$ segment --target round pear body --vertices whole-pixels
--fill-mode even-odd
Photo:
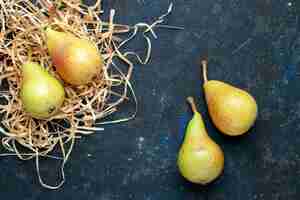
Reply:
[[[257,115],[258,110],[256,101],[250,94],[245,91],[235,87],[223,82],[214,80],[210,80],[205,83],[204,86],[205,95],[208,107],[209,113],[215,126],[223,133],[230,136],[236,136],[241,135],[245,133],[252,127],[255,122]]]
[[[46,119],[54,115],[59,109],[62,105],[64,101],[65,97],[65,93],[64,88],[60,82],[46,71],[46,70],[36,63],[28,62],[22,66],[22,77],[23,75],[22,82],[20,92],[20,96],[24,110],[33,117],[39,119]]]
[[[177,163],[179,170],[183,177],[184,177],[191,182],[198,184],[205,185],[210,183],[216,179],[220,176],[224,168],[224,154],[222,150],[208,135],[205,128],[203,120],[199,112],[195,112],[193,119],[189,123],[186,132],[185,138],[178,155]]]
[[[88,40],[78,38],[71,34],[55,31],[50,28],[46,28],[46,38],[47,45],[53,64],[56,68],[57,71],[63,80],[68,83],[74,85],[81,85],[86,84],[92,80],[98,73],[100,73],[103,66],[103,61],[102,57],[97,48],[95,44]]]

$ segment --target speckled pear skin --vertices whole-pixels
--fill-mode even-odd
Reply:
[[[71,34],[62,32],[56,31],[48,27],[45,32],[46,36],[46,42],[49,53],[51,57],[52,62],[61,78],[66,82],[73,85],[83,85],[88,83],[92,81],[92,79],[100,73],[104,63],[103,59],[95,44],[88,40],[78,38]]]
[[[247,92],[231,85],[223,82],[214,80],[211,80],[204,83],[204,88],[206,101],[208,106],[209,113],[212,120],[216,127],[223,133],[230,136],[238,136],[248,132],[250,128],[254,125],[257,117],[258,109],[257,104],[254,98]]]
[[[198,184],[205,185],[210,183],[220,176],[223,170],[224,166],[224,155],[222,150],[219,145],[214,142],[208,135],[201,115],[199,112],[195,112],[193,118],[189,123],[186,132],[185,138],[179,152],[178,157],[177,163],[182,176],[191,182]]]
[[[20,90],[20,96],[24,110],[33,117],[39,119],[46,119],[54,115],[59,109],[62,105],[64,101],[65,97],[65,93],[63,85],[55,78],[46,71],[43,67],[36,63],[30,62],[26,62],[22,67],[22,82]]]

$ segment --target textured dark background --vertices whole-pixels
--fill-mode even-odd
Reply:
[[[220,200],[300,200],[300,139],[299,135],[300,127],[300,89],[298,68],[300,61],[300,23],[299,19],[300,9],[299,1],[293,0],[174,0],[174,10],[168,19],[168,24],[186,27],[184,31],[157,30],[160,40],[153,40],[153,54],[151,62],[146,66],[136,65],[132,81],[139,101],[139,111],[136,119],[124,124],[105,127],[105,131],[82,139],[76,145],[70,161],[66,167],[66,175],[67,181],[61,189],[54,191],[43,189],[38,182],[32,161],[25,162],[12,158],[0,158],[0,199],[45,200],[59,199],[118,200],[164,200],[168,199],[189,200],[203,200],[207,199]],[[256,97],[259,107],[259,115],[256,125],[247,136],[232,138],[222,136],[213,126],[208,116],[201,86],[200,71],[198,65],[199,57],[207,54],[210,60],[209,71],[209,78],[223,80],[250,91]],[[209,133],[221,146],[225,153],[225,170],[223,176],[211,185],[204,187],[188,183],[179,175],[176,165],[176,156],[183,136],[184,124],[191,115],[184,99],[189,95],[197,96],[197,102],[204,117]],[[138,22],[149,22],[167,10],[170,0],[144,0],[144,2],[135,0],[104,0],[105,11],[112,7],[116,9],[118,23],[134,24]],[[57,165],[51,161],[42,161],[41,166],[43,174],[52,184],[56,179]],[[141,51],[146,43],[139,37],[129,48]],[[126,111],[134,108],[131,104],[125,104],[119,108]]]

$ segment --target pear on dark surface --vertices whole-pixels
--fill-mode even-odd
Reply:
[[[204,89],[206,101],[208,106],[208,110],[214,124],[223,134],[231,136],[237,136],[245,134],[254,124],[256,120],[257,116],[258,110],[257,104],[254,98],[247,92],[243,90],[221,81],[207,79],[207,61],[202,61],[204,82]]]
[[[177,161],[180,173],[184,177],[191,182],[198,184],[205,185],[210,183],[216,179],[220,176],[224,168],[224,155],[222,150],[219,145],[212,140],[207,133],[201,114],[197,110],[196,106],[192,97],[188,97],[188,101],[191,105],[194,115],[192,119],[188,125],[183,143],[180,149]]]
[[[20,92],[20,96],[24,110],[33,117],[39,119],[46,119],[54,115],[59,109],[62,105],[64,101],[65,97],[65,93],[63,85],[55,78],[46,71],[43,67],[36,63],[28,62],[22,65],[22,82]]]
[[[84,39],[78,38],[70,33],[60,32],[52,29],[48,27],[45,32],[46,36],[46,41],[47,47],[53,63],[58,73],[64,81],[70,84],[75,85],[81,85],[86,84],[92,81],[92,79],[100,73],[104,65],[103,59],[96,45],[91,41]]]

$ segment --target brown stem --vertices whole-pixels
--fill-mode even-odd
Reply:
[[[32,51],[31,48],[28,52],[28,57],[27,62],[31,62],[32,60]]]
[[[208,61],[204,60],[201,62],[202,66],[203,75],[204,83],[207,83],[208,82],[207,73],[207,62]]]
[[[197,109],[194,98],[192,97],[188,97],[187,100],[190,105],[192,110],[194,113],[198,112]]]

